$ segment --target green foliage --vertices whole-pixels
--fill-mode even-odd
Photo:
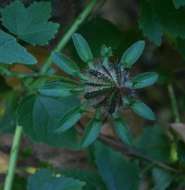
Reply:
[[[26,178],[22,177],[20,177],[16,175],[14,181],[15,179],[16,183],[14,183],[12,189],[15,190],[26,190],[27,185],[27,181]]]
[[[153,85],[158,79],[158,74],[154,72],[145,72],[147,73],[142,73],[135,76],[132,80],[133,85],[134,89],[138,89],[147,87]]]
[[[72,96],[67,97],[60,100],[55,99],[50,97],[40,96],[33,96],[33,95],[24,98],[20,105],[18,109],[18,121],[19,125],[23,126],[25,133],[33,140],[37,142],[43,142],[50,145],[60,147],[68,147],[75,149],[79,147],[79,145],[75,131],[73,129],[68,131],[64,133],[58,133],[57,131],[61,126],[61,121],[64,116],[68,112],[76,106],[79,105],[79,101],[76,97]]]
[[[42,95],[52,97],[58,98],[70,96],[76,93],[80,90],[81,90],[81,87],[80,87],[72,81],[67,81],[63,80],[59,81],[55,81],[51,80],[53,81],[48,81],[43,84],[42,86],[38,87],[38,92]],[[76,92],[75,90],[76,88]]]
[[[86,184],[83,188],[83,190],[106,190],[104,183],[103,183],[101,178],[97,172],[93,170],[91,171],[92,170],[78,169],[66,169],[64,170],[65,169],[61,170],[61,173],[66,177],[70,177],[81,180],[82,181],[86,183]]]
[[[139,169],[136,163],[130,162],[124,158],[121,154],[112,150],[104,145],[103,144],[97,143],[95,149],[95,157],[97,166],[100,174],[106,185],[108,190],[137,190],[139,185]]]
[[[140,16],[139,25],[143,32],[146,37],[147,37],[157,45],[159,46],[160,45],[162,40],[162,36],[163,34],[161,25],[158,21],[158,19],[156,15],[155,16],[155,12],[151,5],[149,1],[143,0],[142,0],[140,6]]]
[[[82,147],[87,147],[95,141],[99,135],[99,134],[101,130],[101,128],[103,124],[100,119],[95,117],[96,118],[94,118],[87,124],[84,134],[81,144]]]
[[[89,46],[87,42],[82,35],[76,33],[73,36],[73,41],[76,49],[79,56],[83,61],[88,63],[87,72],[82,71],[76,68],[75,64],[72,61],[61,56],[54,55],[54,61],[58,64],[63,65],[62,70],[71,75],[79,76],[78,84],[83,87],[79,93],[79,95],[85,99],[85,103],[83,103],[89,110],[89,104],[93,109],[98,107],[101,111],[102,118],[107,113],[111,115],[120,111],[120,108],[124,110],[124,105],[125,103],[121,100],[128,96],[128,99],[132,100],[129,106],[135,112],[143,118],[151,120],[155,120],[155,115],[149,107],[143,103],[137,100],[134,94],[136,88],[143,88],[149,86],[153,84],[157,81],[158,77],[157,73],[152,72],[144,73],[139,75],[132,79],[130,79],[129,72],[127,69],[131,67],[138,59],[141,55],[144,49],[145,44],[144,41],[139,41],[135,43],[128,48],[123,55],[119,64],[114,68],[111,59],[112,51],[104,45],[100,50],[100,55],[102,56],[99,60],[99,65],[96,60],[92,60],[92,54]],[[59,130],[64,131],[72,127],[81,117],[81,108],[74,108],[76,109],[68,113],[63,119],[63,124]],[[102,100],[106,106],[101,106]]]
[[[2,24],[12,33],[16,35],[22,40],[28,43],[35,45],[44,45],[48,43],[48,41],[52,39],[55,35],[58,29],[59,25],[55,23],[49,22],[48,21],[48,20],[51,16],[51,6],[49,2],[35,2],[28,7],[26,8],[23,3],[19,0],[16,0],[6,7],[1,11],[2,17]]]
[[[74,76],[74,77],[78,77],[80,72],[79,68],[78,67],[71,59],[64,55],[57,53],[53,53],[52,55],[52,59],[55,64],[61,69],[68,74]]]
[[[158,0],[153,0],[149,1],[145,0],[142,0],[140,6],[140,19],[139,21],[140,27],[145,35],[157,45],[161,45],[162,37],[164,34],[168,34],[168,36],[172,36],[174,38],[179,37],[183,39],[185,38],[185,34],[184,19],[185,13],[184,8],[180,9],[176,9],[173,3],[174,2],[177,8],[178,6],[184,5],[184,1],[179,1],[173,0],[175,1],[169,0],[162,0],[164,1]]]
[[[136,62],[140,57],[143,52],[145,46],[145,42],[143,41],[138,41],[136,42],[129,47],[123,54],[121,58],[120,65],[121,63],[124,67],[125,68],[131,68],[133,64],[137,63]]]
[[[114,121],[114,129],[118,137],[125,143],[130,144],[128,145],[132,144],[132,138],[131,133],[127,125],[123,119],[118,117],[119,118],[115,118]]]
[[[170,175],[172,174],[159,168],[155,168],[152,170],[152,174],[154,183],[154,190],[166,190],[170,185],[172,181],[173,177],[174,176]]]
[[[143,41],[139,41],[130,46],[126,51],[122,57],[123,64],[117,64],[117,67],[113,67],[113,63],[110,61],[112,56],[112,49],[107,47],[104,45],[100,50],[100,54],[101,56],[99,66],[93,59],[89,45],[82,35],[76,33],[73,36],[73,41],[78,54],[83,61],[88,63],[87,71],[82,70],[71,60],[65,56],[57,53],[53,53],[52,56],[53,61],[68,75],[65,79],[66,83],[61,81],[49,81],[42,86],[39,90],[40,93],[49,97],[61,97],[63,102],[69,95],[78,95],[78,97],[82,97],[82,101],[78,100],[78,105],[73,107],[70,104],[70,109],[65,111],[65,112],[60,118],[58,126],[54,131],[59,135],[69,130],[77,124],[85,113],[87,113],[90,108],[95,114],[97,109],[99,110],[98,117],[92,118],[90,122],[85,127],[85,133],[81,143],[82,147],[86,147],[93,143],[97,138],[101,130],[102,120],[107,117],[107,113],[113,120],[113,127],[118,137],[124,142],[131,145],[131,136],[125,122],[121,118],[114,118],[113,114],[121,114],[121,110],[130,108],[140,116],[149,120],[155,120],[155,116],[151,109],[141,101],[135,99],[135,89],[149,86],[155,83],[158,77],[157,73],[151,72],[144,73],[130,79],[128,69],[136,62],[143,52],[145,43]],[[128,103],[128,107],[125,108],[124,98],[128,98],[132,101]],[[74,76],[77,80],[70,79],[70,76]]]
[[[138,115],[146,119],[151,120],[155,120],[156,118],[154,113],[153,112],[147,105],[140,101],[135,101],[135,102],[131,104],[131,107],[134,112]]]
[[[173,2],[175,6],[177,9],[180,8],[180,7],[185,5],[185,1],[183,0],[173,0]]]
[[[83,111],[82,107],[78,106],[75,107],[66,112],[61,119],[60,122],[61,127],[60,127],[55,131],[58,133],[64,132],[68,130],[74,126],[75,126],[75,125],[81,118],[84,111]],[[66,102],[67,104],[67,101]]]
[[[3,113],[0,118],[0,133],[4,133],[13,132],[15,128],[16,122],[16,117],[15,112],[17,105],[17,95],[13,93],[9,92],[7,92],[6,94],[5,92],[3,99],[4,97],[3,103],[1,103],[1,110]]]
[[[105,46],[107,45],[102,45],[101,50],[100,52],[102,57],[106,59],[107,58],[113,56],[112,48],[110,47]]]
[[[50,170],[44,169],[39,171],[38,172],[29,178],[28,183],[27,190],[36,190],[34,189],[41,190],[82,190],[82,189],[85,184],[85,183],[76,179],[59,176],[53,174]]]
[[[1,30],[0,31],[0,63],[3,64],[10,64],[17,63],[29,65],[36,64],[37,61],[36,60],[30,53],[28,53],[26,49],[18,43],[17,43],[16,39],[12,36],[6,33]]]
[[[121,56],[124,50],[132,43],[138,39],[142,38],[136,28],[130,28],[123,32],[115,24],[104,18],[96,16],[98,17],[94,18],[93,18],[88,21],[81,26],[78,32],[82,34],[87,40],[90,46],[94,56],[99,56],[99,52],[101,51],[102,44],[104,44],[108,47],[110,47],[114,51],[114,55],[119,56]]]
[[[74,45],[78,54],[82,61],[85,61],[83,62],[87,63],[93,60],[93,55],[87,41],[79,34],[75,33],[77,34],[73,34],[73,37],[72,37]]]
[[[177,144],[177,154],[179,163],[183,166],[185,166],[185,146],[183,142],[181,141],[180,140]]]
[[[171,151],[170,141],[164,131],[160,126],[150,126],[145,128],[142,134],[136,142],[136,146],[141,150],[142,150],[144,154],[149,156],[154,159],[164,161],[170,161],[170,149]]]
[[[181,55],[183,58],[184,60],[185,58],[185,40],[180,38],[177,38],[176,41],[176,47],[178,51]]]

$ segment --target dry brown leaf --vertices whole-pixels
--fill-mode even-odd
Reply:
[[[32,46],[28,46],[27,48],[29,52],[33,54],[36,58],[38,62],[38,64],[43,64],[46,60],[48,58],[49,54],[50,53],[48,49],[44,47],[41,47],[35,46],[36,47]]]
[[[0,174],[2,174],[6,173],[8,166],[8,161],[9,159],[7,155],[0,151]]]

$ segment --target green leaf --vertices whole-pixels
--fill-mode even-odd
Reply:
[[[25,176],[19,176],[18,174],[14,176],[14,179],[16,183],[13,183],[12,188],[13,190],[17,190],[24,189],[25,190],[27,186],[27,180]],[[0,188],[1,190],[4,188],[1,189],[1,185]]]
[[[143,41],[138,41],[136,42],[129,47],[123,54],[121,58],[120,63],[121,64],[126,68],[131,68],[135,62],[139,59],[144,50],[145,44],[145,42]]]
[[[98,143],[97,142],[95,149],[95,153],[96,163],[100,174],[107,187],[108,190],[138,190],[139,186],[139,169],[137,165],[133,162],[131,162],[125,159],[124,156],[117,152],[102,144]]]
[[[97,138],[101,130],[102,124],[102,123],[99,119],[95,118],[93,118],[87,125],[85,129],[85,133],[82,140],[81,145],[81,146],[85,148],[86,147],[87,147],[94,142]]]
[[[138,115],[144,118],[145,119],[151,120],[155,120],[156,118],[154,113],[153,112],[147,105],[140,101],[136,101],[131,105],[131,109]]]
[[[24,47],[17,43],[15,38],[12,36],[6,33],[1,30],[0,31],[0,63],[3,64],[10,64],[17,63],[30,65],[38,63],[37,62],[37,60],[29,53],[27,51]]]
[[[170,185],[172,181],[172,177],[173,178],[171,174],[170,173],[159,168],[155,168],[152,170],[152,174],[154,182],[154,190],[167,190],[167,189]]]
[[[176,47],[175,48],[177,49],[181,56],[182,56],[183,60],[185,59],[185,40],[181,38],[176,38],[176,45],[175,43]]]
[[[61,125],[56,131],[56,133],[60,133],[68,130],[73,127],[74,127],[74,125],[81,119],[83,112],[83,108],[82,110],[81,106],[78,106],[72,109],[63,116],[60,122],[60,126]]]
[[[87,63],[93,60],[93,55],[87,41],[84,39],[82,35],[75,33],[72,37],[75,48],[78,54],[82,61],[83,61]]]
[[[185,165],[185,146],[184,142],[180,141],[178,141],[177,144],[177,151],[178,161],[180,164],[180,165],[184,167]]]
[[[52,54],[52,59],[55,64],[61,69],[68,74],[73,76],[76,77],[80,75],[80,71],[77,65],[69,58],[64,55],[63,55],[59,53],[55,52],[53,53]]]
[[[78,90],[78,89],[77,85],[72,84],[68,82],[56,81],[49,81],[40,88],[38,89],[39,93],[46,96],[54,97],[58,98],[56,97],[66,97],[72,95],[74,95],[75,89]]]
[[[152,41],[158,46],[161,44],[163,32],[162,31],[161,24],[158,22],[157,17],[153,8],[149,1],[143,0],[142,0],[140,4],[140,15],[139,26],[142,31],[143,31],[144,35],[150,39]]]
[[[145,155],[150,157],[153,159],[166,162],[169,162],[171,158],[171,144],[170,140],[165,133],[165,132],[162,126],[148,126],[150,127],[145,127],[144,130],[141,135],[137,140],[135,143],[135,146],[142,151]]]
[[[2,22],[3,26],[7,28],[10,32],[18,36],[18,38],[22,39],[24,41],[34,45],[46,45],[50,39],[51,40],[54,37],[59,27],[59,25],[55,23],[49,22],[48,21],[48,20],[51,16],[51,6],[49,2],[36,2],[32,3],[29,7],[26,8],[22,2],[18,0],[14,1],[9,5],[4,8],[1,12],[2,16]]]
[[[62,174],[66,177],[78,178],[80,180],[85,182],[86,184],[83,190],[106,190],[105,186],[101,178],[96,170],[85,169],[79,168],[81,169],[71,168],[70,169],[66,168],[68,169],[63,169],[61,170],[61,174]]]
[[[180,8],[180,7],[185,5],[185,0],[173,0],[174,6],[175,4],[176,9]]]
[[[104,58],[108,58],[112,56],[113,55],[112,48],[110,47],[105,46],[107,45],[102,45],[101,50],[100,52],[102,57]]]
[[[61,87],[57,86],[54,88],[53,86],[52,88],[46,87],[42,88],[38,90],[41,95],[52,97],[56,98],[61,97],[66,97],[72,95],[72,94],[69,89],[68,89]]]
[[[144,24],[140,23],[142,27],[143,32],[148,34],[148,37],[152,35],[154,31],[158,34],[161,39],[162,34],[167,34],[169,38],[169,36],[174,39],[174,38],[178,37],[184,39],[185,39],[185,30],[184,19],[185,15],[184,6],[180,9],[176,9],[172,0],[162,0],[164,1],[158,0],[149,0],[151,1],[146,0],[142,0],[141,5],[142,10],[140,19],[141,18],[140,22],[143,22],[144,19]],[[153,38],[150,40],[156,40],[153,42],[158,43],[159,39],[160,38]],[[151,11],[149,12],[153,14],[145,14],[146,11]]]
[[[27,190],[64,190],[82,190],[82,189],[85,184],[85,183],[79,180],[71,178],[59,176],[54,175],[51,171],[46,169],[42,169],[30,177],[29,178],[28,183]]]
[[[128,145],[132,144],[132,139],[130,131],[127,125],[123,119],[119,118],[115,118],[114,121],[114,129],[116,133],[117,136],[125,143],[130,144]]]
[[[138,89],[147,87],[153,85],[158,79],[158,74],[154,72],[147,72],[139,74],[132,79],[132,83],[133,83],[132,87],[135,89]]]
[[[18,107],[18,113],[17,118],[19,125],[23,126],[24,131],[33,141],[45,143],[52,146],[61,147],[65,147],[73,149],[78,149],[80,144],[78,140],[78,137],[75,130],[71,129],[64,133],[56,133],[56,130],[61,127],[61,120],[65,115],[67,113],[75,107],[80,105],[80,101],[77,97],[73,96],[68,97],[64,97],[61,99],[55,99],[50,97],[40,96],[31,96],[25,97]]]
[[[18,102],[17,93],[14,91],[10,91],[6,93],[3,95],[1,90],[1,95],[2,99],[1,101],[1,105],[0,126],[0,134],[3,133],[13,133],[15,129],[16,123],[16,117],[15,115],[17,103]],[[1,79],[2,81],[2,78]]]

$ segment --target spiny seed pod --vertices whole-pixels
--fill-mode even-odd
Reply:
[[[135,90],[130,87],[127,86],[127,82],[128,83],[130,79],[128,70],[123,69],[119,63],[118,63],[107,62],[106,66],[103,61],[104,60],[99,60],[97,64],[94,64],[93,68],[91,68],[88,70],[86,75],[88,80],[85,84],[85,91],[84,96],[90,103],[90,105],[92,105],[97,108],[102,107],[109,113],[112,114],[125,104],[122,101],[123,96],[128,96],[130,97],[135,96]]]

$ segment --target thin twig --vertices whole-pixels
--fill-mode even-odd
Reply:
[[[105,144],[109,145],[109,146],[127,156],[132,157],[139,159],[146,160],[144,161],[150,162],[155,165],[166,170],[177,173],[181,173],[179,171],[173,168],[167,164],[153,159],[148,156],[144,155],[141,151],[133,147],[131,147],[125,144],[120,142],[117,140],[105,135],[101,134],[100,134],[98,138],[98,140],[99,140]],[[77,131],[81,134],[85,133],[84,132],[84,127],[82,123],[80,122],[79,122],[77,127]]]

